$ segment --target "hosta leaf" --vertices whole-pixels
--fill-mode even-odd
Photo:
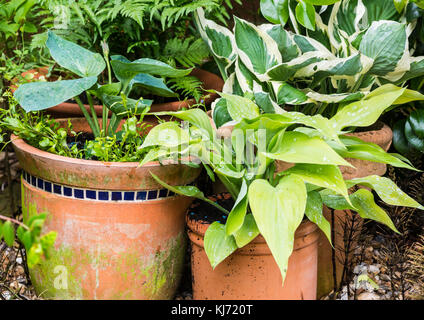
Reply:
[[[399,232],[394,225],[392,221],[385,211],[381,208],[375,203],[374,198],[371,192],[365,189],[360,189],[350,196],[351,200],[355,208],[355,210],[362,218],[366,219],[370,219],[378,222],[384,224],[394,231],[398,233]]]
[[[297,89],[286,83],[282,83],[278,88],[277,93],[277,103],[280,104],[289,104],[294,105],[301,104],[307,101],[307,97],[304,92],[301,91]]]
[[[417,134],[413,129],[411,122],[409,117],[406,122],[405,125],[404,132],[409,144],[415,149],[420,151],[424,151],[424,139],[420,138]]]
[[[295,10],[296,14],[296,17],[299,23],[309,30],[315,30],[315,11],[314,6],[307,2],[303,0],[299,0]]]
[[[399,62],[407,49],[407,36],[405,28],[405,25],[394,21],[379,21],[373,23],[366,32],[363,37],[359,49],[359,51],[375,61],[369,72],[371,74],[381,76],[386,76],[390,73],[395,71]]]
[[[238,121],[245,119],[251,119],[256,118],[260,114],[258,106],[253,102],[249,99],[244,97],[222,93],[218,93],[222,98],[226,99],[226,103],[228,112],[233,120]]]
[[[272,153],[265,153],[266,156],[272,159],[275,159],[293,163],[304,163],[330,165],[340,165],[351,166],[348,162],[341,157],[326,143],[321,139],[317,137],[310,138],[305,134],[298,132],[286,132],[281,142],[278,147],[278,150]]]
[[[249,203],[258,228],[262,235],[265,239],[280,269],[282,275],[283,283],[287,272],[288,260],[293,250],[295,232],[303,219],[306,205],[307,194],[305,185],[302,180],[289,176],[282,178],[276,188],[272,187],[266,180],[258,179],[251,184],[248,191]]]
[[[314,223],[323,231],[327,238],[331,244],[331,225],[326,219],[323,214],[323,202],[320,194],[316,191],[312,191],[307,193],[307,201],[305,210],[305,214],[308,218],[308,219]]]
[[[57,105],[80,94],[89,89],[97,82],[97,77],[95,76],[71,80],[64,80],[52,82],[35,82],[25,83],[19,86],[19,88],[15,91],[14,96],[26,112],[33,111],[43,110]]]
[[[208,228],[205,234],[204,239],[204,245],[205,251],[213,269],[226,258],[230,255],[238,248],[233,236],[228,236],[225,230],[225,226],[217,222],[213,222]]]
[[[234,31],[235,41],[237,45],[237,52],[244,65],[262,81],[267,79],[266,72],[272,67],[282,62],[281,52],[279,52],[277,43],[265,32],[261,30],[254,25],[244,20],[235,17],[235,24]]]
[[[141,148],[145,148],[151,146],[159,146],[167,148],[175,147],[184,144],[188,144],[190,139],[189,134],[187,130],[183,130],[177,123],[173,122],[164,122],[152,128],[152,129],[146,137],[144,142]]]
[[[245,217],[247,209],[248,204],[247,189],[247,182],[243,179],[242,185],[240,191],[232,209],[226,221],[225,228],[227,235],[232,235],[236,232],[242,227]]]
[[[260,233],[253,216],[252,214],[246,214],[243,224],[240,229],[237,230],[233,235],[237,245],[240,248],[246,245],[256,238],[259,234]]]
[[[376,191],[380,198],[388,204],[398,206],[403,206],[424,209],[420,204],[406,194],[390,179],[385,177],[381,177],[376,175],[366,177],[362,178],[358,178],[347,181],[347,183],[350,187],[357,184],[370,188]]]
[[[96,77],[105,69],[106,65],[104,59],[100,54],[92,52],[76,44],[66,40],[58,36],[53,32],[49,30],[46,45],[49,50],[52,57],[62,67],[82,77]]]
[[[289,0],[260,0],[260,9],[263,16],[270,22],[276,24],[280,24],[284,25],[287,21],[289,17],[288,10],[288,6]]]
[[[285,30],[283,26],[279,24],[279,25],[264,24],[259,26],[259,28],[268,34],[277,44],[280,52],[282,56],[282,62],[289,62],[298,57],[302,53],[293,38],[293,34],[286,30]]]
[[[338,166],[330,165],[323,165],[301,164],[296,164],[295,166],[283,172],[286,174],[289,174],[297,176],[305,182],[328,189],[332,190],[339,194],[343,195],[348,201],[348,191],[341,172]]]
[[[220,99],[215,100],[212,105],[212,112],[213,120],[217,128],[221,127],[223,125],[228,122],[232,120],[231,116],[228,111],[227,106],[227,100],[223,98],[218,98]]]

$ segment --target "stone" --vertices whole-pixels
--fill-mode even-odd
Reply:
[[[371,274],[376,274],[380,273],[380,272],[379,268],[375,265],[369,265],[368,268],[368,272],[373,273]]]
[[[371,292],[364,292],[360,294],[359,294],[357,298],[359,300],[380,300],[380,296],[378,294]]]

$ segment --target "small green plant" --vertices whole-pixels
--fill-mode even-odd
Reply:
[[[141,148],[150,148],[141,164],[157,159],[198,159],[203,165],[213,181],[217,176],[234,198],[234,206],[230,212],[207,199],[201,190],[194,186],[170,186],[153,175],[158,182],[173,192],[207,201],[227,215],[226,223],[213,222],[206,231],[204,244],[206,253],[213,268],[236,250],[246,245],[259,234],[264,237],[280,269],[284,281],[287,270],[288,260],[292,252],[295,231],[305,216],[319,227],[331,242],[331,225],[323,216],[323,205],[336,210],[353,210],[363,218],[377,221],[398,232],[387,213],[375,203],[373,193],[363,187],[351,194],[347,191],[356,185],[372,188],[382,200],[388,204],[424,209],[421,205],[404,193],[389,178],[374,176],[345,180],[338,166],[352,166],[343,158],[352,158],[390,164],[394,166],[415,170],[407,159],[398,154],[389,154],[375,144],[364,142],[357,138],[345,135],[345,127],[366,127],[376,122],[382,112],[396,102],[410,96],[423,100],[423,95],[392,85],[385,85],[375,90],[359,101],[348,104],[329,119],[319,115],[311,116],[296,112],[284,112],[280,114],[260,114],[260,107],[247,98],[229,94],[219,93],[227,100],[227,109],[235,121],[231,137],[223,141],[218,139],[206,113],[199,109],[166,113],[189,123],[182,128],[174,123],[163,123],[153,128],[147,136]],[[276,161],[291,163],[292,167],[278,173],[276,169]]]

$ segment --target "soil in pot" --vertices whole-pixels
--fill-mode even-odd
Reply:
[[[22,193],[24,222],[36,214],[47,213],[47,218],[42,232],[56,231],[58,235],[51,258],[42,262],[30,271],[32,281],[37,291],[42,297],[56,299],[173,299],[181,276],[185,251],[186,237],[184,229],[184,219],[186,210],[193,199],[176,195],[163,188],[151,177],[150,171],[171,185],[185,185],[193,182],[201,171],[178,163],[163,165],[153,162],[140,167],[137,162],[116,163],[67,158],[36,149],[16,137],[11,137],[18,158],[24,171],[22,179]],[[74,129],[82,128],[82,119],[75,120]]]
[[[246,246],[239,249],[226,259],[213,270],[209,262],[203,247],[203,237],[208,227],[212,221],[225,222],[226,217],[220,213],[212,206],[195,202],[188,211],[187,217],[188,233],[191,244],[191,259],[193,298],[197,300],[220,300],[224,299],[233,300],[298,300],[303,299],[314,300],[316,296],[316,284],[318,249],[318,234],[316,226],[308,221],[303,221],[296,233],[293,252],[289,260],[288,272],[283,287],[280,271],[263,237],[259,236]],[[233,203],[228,194],[221,194],[210,198],[230,209]]]

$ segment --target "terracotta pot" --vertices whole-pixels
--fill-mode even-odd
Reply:
[[[318,236],[317,227],[309,221],[303,221],[295,233],[294,249],[289,261],[287,274],[283,287],[281,273],[263,237],[259,236],[249,244],[238,250],[222,262],[213,270],[205,253],[203,239],[209,224],[187,218],[188,233],[191,244],[191,260],[193,295],[193,299],[198,300],[316,300],[316,295],[318,246]]]
[[[171,185],[182,185],[191,183],[201,171],[181,164],[161,165],[154,161],[141,167],[136,163],[114,163],[67,158],[36,149],[17,137],[12,135],[13,145],[18,159],[24,170],[22,181],[22,192],[24,221],[34,214],[47,213],[47,218],[42,232],[57,231],[57,238],[51,258],[30,270],[31,278],[38,294],[43,297],[57,299],[173,299],[181,275],[185,251],[184,213],[193,199],[173,194],[164,189],[151,177],[150,172],[154,173]],[[83,127],[81,119],[74,121],[74,130]]]
[[[344,237],[344,228],[352,226],[352,221],[355,221],[353,225],[354,229],[350,239],[354,239],[350,244],[350,253],[347,260],[351,261],[353,252],[352,249],[358,246],[357,239],[362,230],[363,220],[358,215],[352,220],[352,215],[357,215],[349,210],[343,211],[337,209],[334,213],[335,217],[332,232],[334,232],[336,257],[336,270],[337,286],[339,286],[342,279],[343,267],[343,263],[346,259]],[[320,231],[319,248],[318,271],[318,278],[317,295],[319,298],[326,295],[334,289],[334,282],[332,256],[332,250],[331,246],[323,232]],[[355,166],[355,168],[340,166],[344,179],[350,179],[364,177],[371,175],[384,175],[386,171],[386,165],[379,163],[355,159],[345,159]],[[359,138],[366,142],[377,144],[387,152],[390,147],[393,135],[390,128],[386,124],[379,130],[348,134]],[[331,223],[331,214],[329,209],[324,206],[324,215]]]
[[[220,77],[208,71],[196,68],[189,74],[196,77],[203,83],[203,88],[207,90],[212,89],[218,91],[222,90],[224,82]],[[82,112],[77,104],[75,103],[64,102],[55,107],[49,108],[46,112],[56,118],[83,117]],[[196,103],[196,99],[189,99],[187,100],[177,101],[155,104],[151,106],[151,112],[170,111],[176,111],[184,108],[188,108]],[[38,79],[39,77],[47,75],[48,69],[46,68],[36,69],[30,70],[22,74],[23,76],[28,73],[34,73],[34,79]],[[204,105],[208,105],[217,98],[217,94],[211,93],[207,93],[203,98]],[[102,116],[102,105],[95,105],[94,107],[98,116]],[[87,111],[91,114],[89,105],[84,105]],[[16,90],[16,86],[13,86],[12,91]]]

